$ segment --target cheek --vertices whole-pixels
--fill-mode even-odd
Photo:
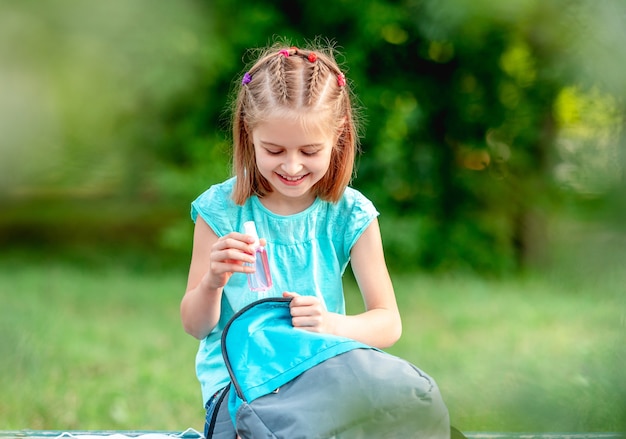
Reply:
[[[262,152],[258,153],[258,151],[255,155],[255,159],[257,167],[257,168],[262,169],[266,169],[273,166],[272,161],[272,157],[262,153]]]
[[[332,151],[330,151],[327,154],[325,154],[321,161],[321,167],[328,168],[329,168],[333,156]]]
[[[269,178],[269,170],[270,168],[268,164],[265,160],[261,158],[257,158],[256,163],[256,169],[259,174],[265,178]]]
[[[310,161],[307,166],[310,171],[318,173],[325,173],[329,166],[330,161],[330,157],[326,156],[319,156]]]

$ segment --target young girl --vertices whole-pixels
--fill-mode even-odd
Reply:
[[[216,401],[230,379],[221,355],[220,339],[225,323],[242,307],[265,296],[292,297],[290,305],[293,326],[304,330],[345,336],[379,348],[390,347],[401,335],[401,322],[390,277],[385,263],[376,210],[370,201],[349,186],[358,141],[349,86],[330,49],[309,51],[291,47],[273,47],[265,52],[243,77],[234,109],[234,177],[207,190],[192,203],[192,217],[195,222],[193,250],[186,292],[181,304],[181,316],[185,331],[201,340],[196,360],[196,368],[209,420]],[[243,223],[251,220],[255,222],[262,243],[266,246],[274,286],[266,292],[251,292],[245,275],[253,271],[254,238],[243,233]],[[349,260],[363,297],[365,311],[359,315],[346,316],[341,278]]]

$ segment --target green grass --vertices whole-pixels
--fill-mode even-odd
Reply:
[[[189,427],[202,428],[202,402],[194,373],[194,358],[197,342],[182,331],[177,308],[187,279],[181,270],[130,270],[112,261],[98,269],[84,264],[39,260],[32,264],[4,262],[0,268],[0,295],[2,306],[0,313],[2,340],[0,347],[0,385],[3,397],[0,401],[0,426],[4,429],[152,429],[183,430]]]
[[[615,296],[622,283],[607,291],[575,291],[541,279],[494,281],[486,281],[469,277],[431,278],[433,277],[397,277],[396,284],[404,325],[404,337],[389,351],[409,360],[436,379],[449,408],[453,424],[468,431],[625,431],[626,395],[625,306]]]
[[[137,259],[124,257],[73,259],[26,255],[1,255],[0,261],[0,429],[70,429],[167,430],[203,429],[203,413],[199,388],[193,371],[197,341],[183,332],[179,319],[179,303],[186,281],[185,262],[171,268],[150,266]],[[564,275],[529,276],[511,279],[488,280],[469,275],[396,275],[394,281],[404,321],[403,338],[389,351],[409,360],[436,378],[450,411],[453,424],[466,431],[626,431],[626,346],[626,304],[624,298],[626,275],[618,266],[594,278],[578,271]],[[359,310],[358,292],[350,280],[346,281],[349,309]]]

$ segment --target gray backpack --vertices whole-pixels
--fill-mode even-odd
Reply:
[[[293,328],[289,308],[289,299],[271,298],[257,301],[239,311],[227,324],[222,335],[222,353],[231,378],[230,387],[222,395],[210,424],[208,438],[233,439],[236,432],[242,439],[255,438],[404,438],[450,438],[450,428],[448,412],[435,381],[425,373],[407,361],[350,339],[324,334],[313,333]]]

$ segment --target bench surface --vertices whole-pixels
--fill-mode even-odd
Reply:
[[[31,438],[35,439],[64,438],[77,438],[81,436],[109,436],[116,435],[136,438],[145,435],[154,437],[144,439],[157,439],[155,436],[159,436],[183,439],[195,439],[202,438],[202,434],[192,429],[189,429],[182,432],[168,431],[132,431],[108,430],[74,431],[30,430],[0,431],[0,439],[22,439]],[[468,439],[626,439],[626,435],[622,433],[612,432],[533,432],[463,432]]]

